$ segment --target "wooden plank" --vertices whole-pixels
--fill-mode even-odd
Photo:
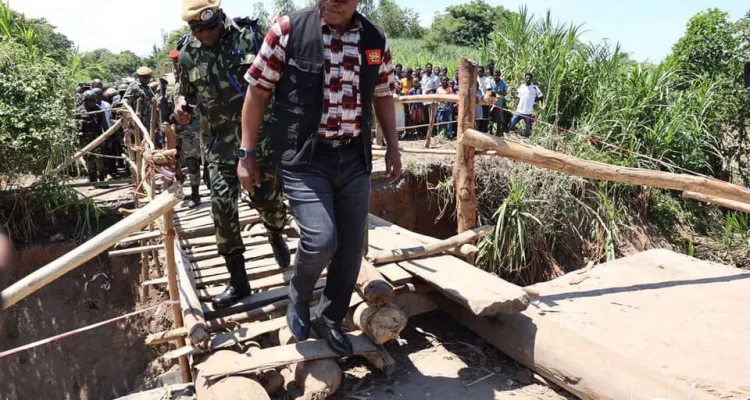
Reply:
[[[400,286],[405,284],[413,280],[413,276],[405,270],[397,265],[398,264],[392,263],[394,264],[387,264],[376,268],[392,285],[396,286]]]
[[[208,361],[197,366],[201,374],[211,378],[216,378],[229,375],[245,374],[283,366],[300,362],[328,358],[340,358],[339,354],[335,353],[327,344],[325,340],[309,340],[304,342],[290,345],[273,347],[254,352],[252,356],[245,355],[245,361],[234,360],[230,362],[212,363]],[[364,353],[377,352],[378,348],[361,331],[348,334],[353,346],[354,354],[359,355]]]
[[[250,284],[253,291],[255,292],[264,291],[265,289],[274,288],[285,285],[291,280],[294,274],[293,268],[288,268],[283,270],[277,269],[277,273],[270,276],[264,277],[259,279],[251,280]],[[209,300],[223,292],[224,287],[209,287],[211,288],[199,289],[198,292],[198,297],[204,300]],[[325,269],[321,275],[321,278],[326,277],[327,273]]]
[[[525,310],[529,303],[529,298],[525,291],[520,287],[507,282],[496,276],[481,270],[449,254],[418,260],[398,262],[399,266],[437,288],[449,297],[477,315],[488,316],[501,312],[519,312]],[[405,235],[400,235],[385,227],[377,227],[370,230],[369,236],[371,249],[385,249],[401,246],[419,245],[420,241]]]
[[[265,306],[288,297],[288,287],[280,287],[282,288],[273,289],[266,292],[256,293],[243,299],[234,305],[225,309],[215,310],[210,302],[202,303],[204,314],[207,319],[214,319],[244,312]],[[314,289],[324,288],[326,279],[319,279],[316,283]]]
[[[247,250],[244,254],[245,258],[247,261],[270,257],[274,256],[270,245],[266,245],[264,246],[260,246]],[[217,258],[205,259],[193,262],[193,266],[194,270],[198,270],[226,265],[225,259],[219,255]],[[293,252],[298,247],[298,240],[288,242],[289,250]]]
[[[286,271],[279,268],[274,259],[257,260],[265,264],[261,265],[246,264],[246,272],[250,280],[263,278],[274,275]],[[228,280],[230,276],[225,267],[217,267],[212,269],[195,271],[193,273],[195,277],[197,287],[199,287],[220,282],[224,282]],[[153,286],[166,284],[167,282],[165,277],[161,278],[153,279],[145,282],[141,285],[149,285]]]
[[[215,235],[211,234],[201,237],[196,237],[188,239],[184,238],[181,238],[180,241],[181,246],[185,248],[198,247],[203,246],[216,245],[216,240]],[[248,238],[256,237],[265,235],[265,228],[263,231],[259,233],[258,232],[242,231],[240,233],[243,240],[249,240]]]
[[[273,332],[287,326],[286,316],[269,320],[243,324],[237,329],[227,332],[222,332],[215,335],[211,340],[208,349],[212,352],[233,347],[237,345],[254,339],[262,335]],[[184,356],[198,354],[205,352],[192,346],[175,349],[161,356],[166,359],[175,359]]]
[[[619,166],[585,160],[535,146],[509,141],[503,138],[486,134],[470,129],[460,141],[465,145],[487,150],[496,150],[499,155],[517,161],[563,173],[569,175],[585,178],[625,183],[631,185],[656,187],[674,190],[694,192],[744,203],[750,203],[750,189],[713,178]]]
[[[259,256],[264,257],[268,254],[273,254],[272,248],[267,239],[255,243],[251,246],[246,246],[246,254],[250,253]],[[192,262],[196,262],[221,257],[214,251],[205,251],[203,252],[189,252],[188,259]],[[290,239],[286,241],[291,251],[296,249],[298,240],[296,239]],[[245,258],[249,260],[256,256],[252,255]]]
[[[202,246],[192,246],[187,248],[188,256],[195,256],[202,255],[202,253],[212,252],[215,253],[218,251],[218,247],[215,243],[211,244]],[[264,244],[268,243],[268,238],[265,236],[259,236],[251,237],[247,236],[243,237],[243,243],[246,247],[250,247]]]

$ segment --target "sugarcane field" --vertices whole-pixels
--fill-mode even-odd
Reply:
[[[750,400],[750,218],[750,5],[733,0],[675,2],[564,0],[438,0],[419,4],[389,0],[232,0],[106,1],[0,0],[0,399],[234,400],[679,399]]]

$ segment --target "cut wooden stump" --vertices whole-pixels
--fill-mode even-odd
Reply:
[[[333,358],[305,361],[303,361],[297,364],[295,370],[295,383],[303,392],[302,400],[322,400],[331,398],[337,391],[340,387],[342,382],[342,371],[338,363]]]
[[[270,400],[268,393],[261,383],[249,377],[236,375],[217,380],[208,379],[204,374],[199,373],[195,385],[196,393],[199,400],[224,400],[228,399],[245,400],[261,400],[265,399]],[[198,371],[201,371],[201,365],[215,363],[224,364],[222,363],[241,362],[246,356],[227,350],[214,353],[203,363],[198,366]]]
[[[381,306],[393,302],[394,294],[393,288],[378,270],[368,261],[363,259],[355,287],[357,291],[367,303],[377,306]]]
[[[329,358],[336,358],[341,357],[329,347],[325,340],[309,340],[304,342],[291,345],[281,346],[264,349],[250,357],[245,355],[243,359],[219,360],[208,360],[197,367],[201,374],[209,378],[217,378],[230,375],[245,374],[305,361]],[[378,351],[376,346],[362,331],[348,334],[352,342],[355,355]]]
[[[388,304],[381,307],[374,307],[366,303],[362,303],[353,311],[353,322],[358,328],[367,334],[374,343],[379,344],[385,344],[398,338],[402,330],[405,328],[408,321],[407,315],[397,306],[393,304]]]

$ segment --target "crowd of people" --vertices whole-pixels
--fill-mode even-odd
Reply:
[[[533,115],[534,103],[543,98],[543,92],[532,82],[533,74],[527,73],[523,82],[515,91],[518,99],[515,112],[511,112],[506,107],[506,97],[509,93],[507,85],[500,70],[495,68],[495,60],[489,60],[486,67],[480,66],[477,70],[477,96],[479,100],[488,96],[496,98],[495,105],[479,105],[476,109],[476,129],[489,133],[502,134],[513,130],[520,121],[525,121],[525,128],[522,134],[526,138],[530,137],[534,120]],[[423,67],[404,67],[400,64],[393,66],[397,78],[396,93],[402,96],[431,94],[457,94],[459,89],[458,69],[451,78],[446,66],[436,66],[428,63]],[[426,134],[430,116],[428,103],[413,103],[403,105],[403,117],[397,116],[400,125],[407,127],[406,133]],[[455,120],[458,113],[458,104],[454,102],[439,102],[434,118],[438,129],[432,134],[439,134],[450,139],[455,138],[457,130]],[[396,111],[401,115],[401,109]]]

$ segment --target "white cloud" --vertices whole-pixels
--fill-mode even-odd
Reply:
[[[161,43],[161,32],[177,29],[184,24],[180,17],[182,0],[127,0],[123,1],[109,0],[11,0],[10,5],[12,9],[34,18],[45,18],[78,46],[81,51],[88,51],[100,48],[106,48],[114,52],[129,50],[141,56],[149,55],[154,44]],[[247,16],[252,14],[252,7],[256,0],[224,0],[222,6],[230,16]],[[262,0],[270,12],[271,0]],[[299,4],[304,4],[305,0],[294,0]]]

